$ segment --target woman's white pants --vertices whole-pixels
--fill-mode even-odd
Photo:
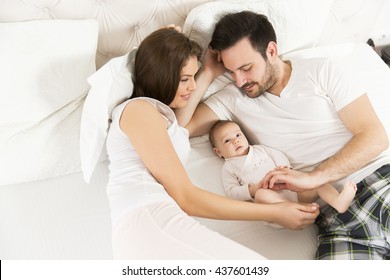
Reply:
[[[163,198],[150,201],[130,210],[127,214],[123,215],[113,228],[112,241],[114,259],[136,259],[140,260],[151,259],[175,259],[179,260],[192,259],[265,259],[264,257],[248,248],[213,231],[204,226],[181,210],[179,206],[170,198]]]

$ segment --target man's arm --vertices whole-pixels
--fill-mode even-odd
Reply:
[[[367,94],[364,94],[340,110],[339,115],[347,129],[351,132],[353,136],[349,142],[338,152],[323,162],[312,172],[306,173],[285,169],[269,172],[263,180],[262,187],[273,187],[274,183],[279,181],[286,183],[287,188],[297,191],[311,189],[319,186],[323,184],[336,181],[358,170],[367,164],[374,158],[387,148],[389,144],[387,135],[383,126],[372,107]]]
[[[345,126],[353,135],[352,139],[337,153],[319,165],[313,172],[316,178],[320,180],[322,184],[338,180],[358,170],[364,166],[386,149],[387,149],[389,144],[386,131],[376,114],[368,98],[367,94],[364,94],[339,111],[339,115]]]

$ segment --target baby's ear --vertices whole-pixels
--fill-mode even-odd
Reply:
[[[223,158],[223,157],[220,151],[217,147],[214,147],[213,150],[216,155],[222,158]]]

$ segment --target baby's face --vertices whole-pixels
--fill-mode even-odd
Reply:
[[[246,155],[248,152],[249,144],[245,136],[239,127],[236,123],[227,123],[215,131],[215,136],[216,146],[214,149],[218,156],[223,157],[226,159],[229,158]]]

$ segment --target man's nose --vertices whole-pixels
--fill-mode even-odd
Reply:
[[[235,76],[236,86],[240,88],[246,83],[246,80],[245,75],[239,74],[241,73],[237,73],[233,76]]]

